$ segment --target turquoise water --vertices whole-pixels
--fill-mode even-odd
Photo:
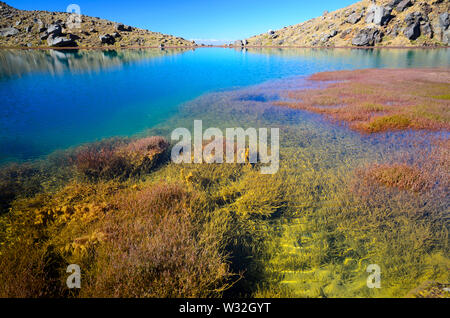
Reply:
[[[34,159],[56,150],[112,136],[130,136],[167,121],[176,115],[182,116],[186,108],[179,108],[182,104],[208,93],[245,87],[273,80],[309,75],[316,72],[349,69],[392,67],[450,67],[450,49],[428,50],[405,50],[399,49],[379,50],[321,49],[258,49],[240,50],[216,48],[205,48],[193,50],[161,50],[157,49],[109,51],[48,51],[0,50],[0,162]]]

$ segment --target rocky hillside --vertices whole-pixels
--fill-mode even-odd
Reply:
[[[132,27],[98,18],[81,15],[81,23],[71,14],[63,12],[31,11],[18,10],[0,1],[0,47],[99,47],[103,46],[110,47],[150,46],[183,47],[192,46],[196,44],[182,38]]]
[[[450,0],[364,0],[350,6],[333,12],[325,11],[322,16],[296,25],[286,27],[277,31],[270,30],[266,33],[252,37],[246,40],[234,42],[234,46],[304,46],[308,47],[325,46],[448,46],[450,41],[450,21],[449,17],[450,5]]]

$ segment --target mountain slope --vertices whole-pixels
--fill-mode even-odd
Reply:
[[[81,23],[77,25],[73,22],[77,22],[70,13],[62,12],[32,11],[18,10],[0,1],[0,47],[98,47],[102,46],[109,47],[150,46],[183,47],[192,46],[196,44],[182,38],[132,27],[98,18],[81,15]]]
[[[238,46],[244,45],[253,46],[335,46],[432,46],[449,45],[450,35],[449,20],[450,0],[364,0],[344,8],[330,13],[326,12],[320,17],[276,31],[271,30],[266,33],[252,37],[246,40],[234,42]]]

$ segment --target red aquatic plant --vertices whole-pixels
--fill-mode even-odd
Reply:
[[[285,101],[277,102],[278,105],[306,110],[327,115],[336,120],[348,123],[351,128],[362,132],[371,133],[392,130],[417,129],[438,130],[450,130],[450,102],[449,98],[450,86],[450,73],[448,69],[370,69],[362,70],[318,73],[308,78],[314,82],[322,82],[327,84],[324,88],[306,89],[288,91],[286,96],[296,101]]]

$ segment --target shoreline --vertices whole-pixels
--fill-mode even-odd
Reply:
[[[370,46],[336,46],[332,47],[328,46],[239,46],[217,45],[198,45],[194,46],[167,46],[163,47],[157,46],[136,46],[114,47],[105,47],[101,46],[97,47],[56,47],[5,47],[0,47],[0,50],[6,49],[21,50],[109,50],[132,49],[187,49],[214,48],[244,49],[250,48],[255,49],[275,48],[282,49],[356,49],[360,50],[379,49],[399,49],[403,50],[410,49],[418,50],[441,49],[450,49],[450,46],[380,46],[376,47]]]

